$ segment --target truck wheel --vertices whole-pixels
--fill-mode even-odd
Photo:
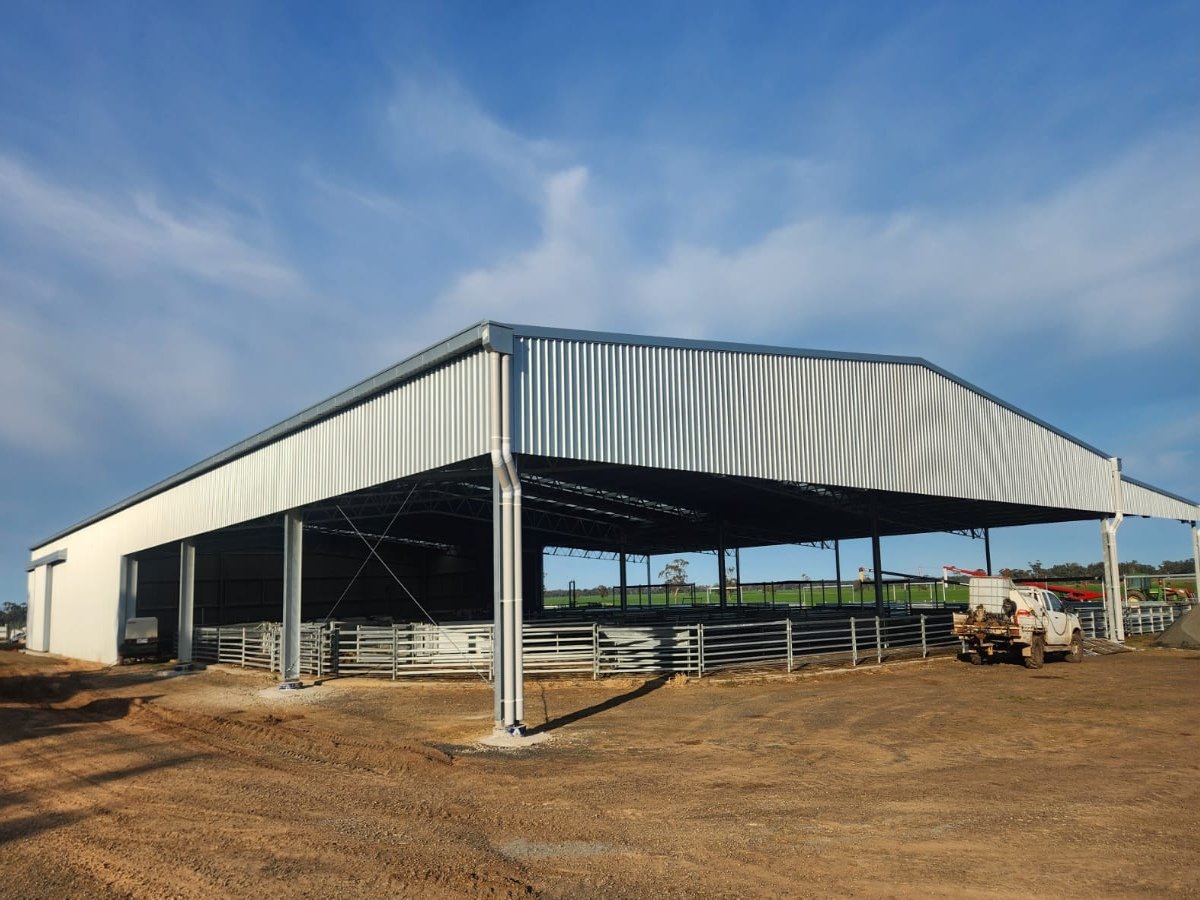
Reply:
[[[1043,667],[1045,654],[1044,643],[1044,638],[1040,635],[1033,635],[1030,647],[1030,655],[1023,658],[1025,667],[1031,669],[1039,669]]]
[[[1082,637],[1080,631],[1074,631],[1071,640],[1068,651],[1065,657],[1065,661],[1073,663],[1078,663],[1082,662],[1083,656]]]

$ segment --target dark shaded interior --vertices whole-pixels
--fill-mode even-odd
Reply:
[[[1098,518],[1097,512],[968,500],[523,456],[516,461],[522,477],[526,615],[536,615],[541,608],[542,550],[547,546],[656,555],[739,547],[821,542],[892,535],[938,532],[978,533],[983,528]],[[379,617],[401,620],[491,618],[493,565],[492,558],[493,474],[486,456],[465,463],[304,506],[303,619]],[[197,537],[195,621],[201,625],[280,619],[282,592],[282,524],[278,515]],[[171,544],[139,553],[138,614],[158,616],[164,640],[174,633],[178,607],[179,545]]]

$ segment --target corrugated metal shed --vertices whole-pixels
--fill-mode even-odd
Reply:
[[[1186,499],[1150,486],[1124,475],[1122,479],[1123,512],[1132,515],[1192,521],[1200,517],[1200,508],[1194,503]]]
[[[53,651],[93,659],[112,659],[122,556],[354,493],[387,488],[399,479],[470,461],[473,481],[459,495],[490,496],[490,353],[512,354],[512,448],[530,470],[529,521],[545,535],[553,531],[555,503],[578,521],[606,502],[609,524],[661,475],[718,479],[727,510],[748,485],[775,486],[780,509],[802,496],[879,497],[914,511],[919,525],[984,514],[991,519],[978,525],[1093,518],[1115,511],[1108,455],[922,360],[546,329],[484,322],[35,545],[32,560],[62,552],[47,605]],[[1197,504],[1126,478],[1122,498],[1126,514],[1200,520]],[[699,510],[691,520],[696,541],[711,533],[712,510]],[[558,480],[556,464],[572,461],[576,482]],[[955,515],[921,517],[919,509],[934,503]],[[860,529],[862,508],[843,519],[843,528]],[[40,590],[43,564],[30,576],[31,592]],[[820,527],[827,515],[812,513],[806,527]],[[911,533],[892,524],[886,533]]]
[[[517,328],[515,335],[515,451],[527,454],[856,488],[1101,512],[1113,510],[1108,458],[1101,452],[917,359],[870,357],[672,341],[649,343],[641,339]]]

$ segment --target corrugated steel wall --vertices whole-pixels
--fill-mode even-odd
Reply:
[[[908,363],[734,352],[725,350],[635,345],[517,335],[514,350],[514,451],[595,461],[934,495],[1100,511],[1111,508],[1108,462],[1102,456],[926,367]]]
[[[1200,519],[1200,508],[1142,486],[1125,481],[1122,487],[1123,510],[1126,514],[1193,521]]]
[[[123,530],[135,532],[123,548],[123,553],[186,537],[385,482],[488,453],[488,370],[486,353],[479,352],[448,363],[369,400],[149,498],[96,524],[119,518]]]
[[[488,451],[488,370],[486,354],[481,351],[432,369],[377,396],[68,533],[34,550],[34,558],[51,549],[68,551],[68,561],[56,566],[50,651],[68,656],[110,662],[117,658],[121,557],[138,551],[484,454]]]

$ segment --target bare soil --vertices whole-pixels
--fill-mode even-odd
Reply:
[[[0,892],[9,897],[436,896],[664,897],[675,896],[1191,896],[1200,891],[1200,652],[1145,649],[1032,671],[1004,663],[976,668],[948,658],[815,676],[758,675],[685,681],[529,681],[526,718],[545,738],[516,750],[482,745],[491,728],[491,692],[484,683],[399,683],[339,680],[287,695],[264,674],[215,667],[193,675],[163,678],[162,667],[103,668],[0,651]]]

